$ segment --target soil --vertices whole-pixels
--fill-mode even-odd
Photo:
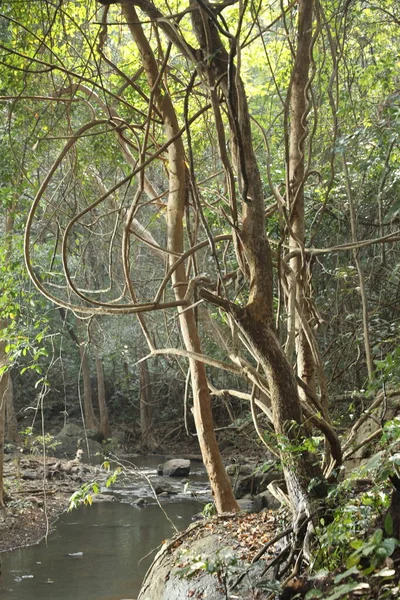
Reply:
[[[45,461],[42,456],[33,456],[17,454],[5,455],[4,473],[6,496],[6,505],[4,509],[0,509],[0,552],[11,550],[20,547],[37,543],[50,532],[52,526],[59,516],[68,509],[70,496],[85,483],[91,481],[102,481],[107,477],[107,473],[99,468],[81,463],[78,459],[72,460],[66,460],[47,457]]]

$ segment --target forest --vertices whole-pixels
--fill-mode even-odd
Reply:
[[[192,597],[220,599],[394,599],[400,597],[400,11],[397,0],[140,0],[1,0],[0,13],[0,551],[23,545],[24,516],[41,513],[48,535],[49,522],[69,506],[65,494],[51,513],[47,474],[53,464],[52,478],[80,475],[69,483],[76,504],[90,504],[99,487],[90,478],[106,476],[78,467],[91,444],[120,465],[122,455],[199,455],[212,496],[203,513],[202,527],[230,529],[228,516],[262,536],[264,546],[238,564],[237,557],[175,559],[190,588],[183,592],[154,591],[148,580],[137,597],[143,600]],[[239,494],[242,463],[252,462],[251,484],[271,471],[267,490],[276,506],[272,531],[264,533],[265,512],[243,516],[242,497],[254,501],[256,487]],[[21,468],[35,470],[41,502],[21,499]],[[81,443],[62,454],[59,447],[73,430]],[[210,597],[199,583],[204,573],[216,583]],[[21,534],[13,546],[11,518],[21,520]],[[257,570],[261,559],[268,578]]]

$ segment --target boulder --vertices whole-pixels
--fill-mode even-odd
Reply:
[[[156,485],[154,488],[155,493],[159,496],[162,495],[173,495],[179,493],[170,486],[168,485]]]
[[[250,494],[254,496],[267,490],[269,484],[274,481],[282,479],[282,474],[274,469],[272,469],[266,472],[261,472],[253,471],[250,475],[246,475],[237,477],[233,477],[235,498],[243,498],[245,495]]]
[[[252,499],[250,498],[244,498],[237,500],[237,502],[241,511],[247,512],[252,513],[250,512],[255,512],[254,509],[254,503]]]
[[[185,534],[179,533],[171,540],[165,543],[155,558],[145,577],[137,600],[184,600],[191,598],[213,600],[226,600],[227,597],[220,579],[227,578],[230,582],[235,581],[242,570],[235,565],[239,555],[232,549],[237,546],[237,540],[227,538],[204,529],[198,538],[195,531],[195,539],[185,539]],[[243,600],[255,597],[254,588],[257,584],[265,564],[261,561],[252,565],[248,565],[249,571],[246,577],[235,591],[235,596]],[[202,522],[195,522],[186,531],[190,531],[202,526]],[[262,600],[267,597],[258,588],[256,597]],[[209,568],[204,568],[207,562]]]
[[[163,465],[162,470],[162,475],[166,476],[175,477],[184,477],[189,475],[190,471],[190,464],[191,466],[190,460],[186,459],[173,459],[168,461]]]
[[[63,427],[63,428],[58,434],[54,436],[54,446],[51,452],[54,456],[62,458],[75,458],[78,449],[80,448],[83,452],[83,460],[89,459],[86,441],[86,437],[84,429],[74,424],[70,423]],[[88,438],[89,453],[90,457],[94,457],[98,453],[102,453],[103,449],[101,444],[92,439]]]
[[[273,495],[268,489],[258,494],[254,498],[254,512],[260,512],[265,509],[276,510],[280,508],[281,504]]]

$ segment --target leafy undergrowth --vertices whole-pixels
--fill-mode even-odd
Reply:
[[[400,446],[400,418],[385,423],[381,440],[378,444],[372,457],[352,472],[338,485],[333,486],[328,496],[326,516],[320,519],[319,526],[316,530],[316,546],[314,562],[307,575],[307,592],[302,596],[309,600],[321,598],[328,600],[362,598],[366,600],[383,600],[387,598],[400,598]]]
[[[396,600],[400,598],[400,419],[396,418],[385,424],[381,440],[377,443],[373,456],[356,469],[347,473],[340,482],[332,484],[315,528],[311,557],[308,563],[304,560],[300,549],[294,549],[290,532],[275,543],[271,543],[280,531],[290,524],[290,514],[283,509],[248,515],[222,515],[206,521],[196,535],[204,535],[204,529],[228,538],[237,559],[234,564],[228,561],[198,561],[193,564],[185,563],[184,570],[213,569],[220,578],[223,573],[227,584],[227,598],[238,598],[235,585],[242,571],[244,577],[251,563],[262,561],[262,577],[258,582],[254,597],[270,600],[289,600],[297,598],[307,600]]]

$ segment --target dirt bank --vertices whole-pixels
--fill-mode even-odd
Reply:
[[[45,459],[41,456],[31,456],[17,454],[5,456],[4,472],[6,495],[6,508],[0,508],[0,552],[6,551],[19,547],[37,543],[48,534],[55,520],[68,508],[70,496],[86,482],[95,481],[103,482],[107,476],[107,472],[100,468],[84,464],[77,460],[66,460],[49,457]]]

